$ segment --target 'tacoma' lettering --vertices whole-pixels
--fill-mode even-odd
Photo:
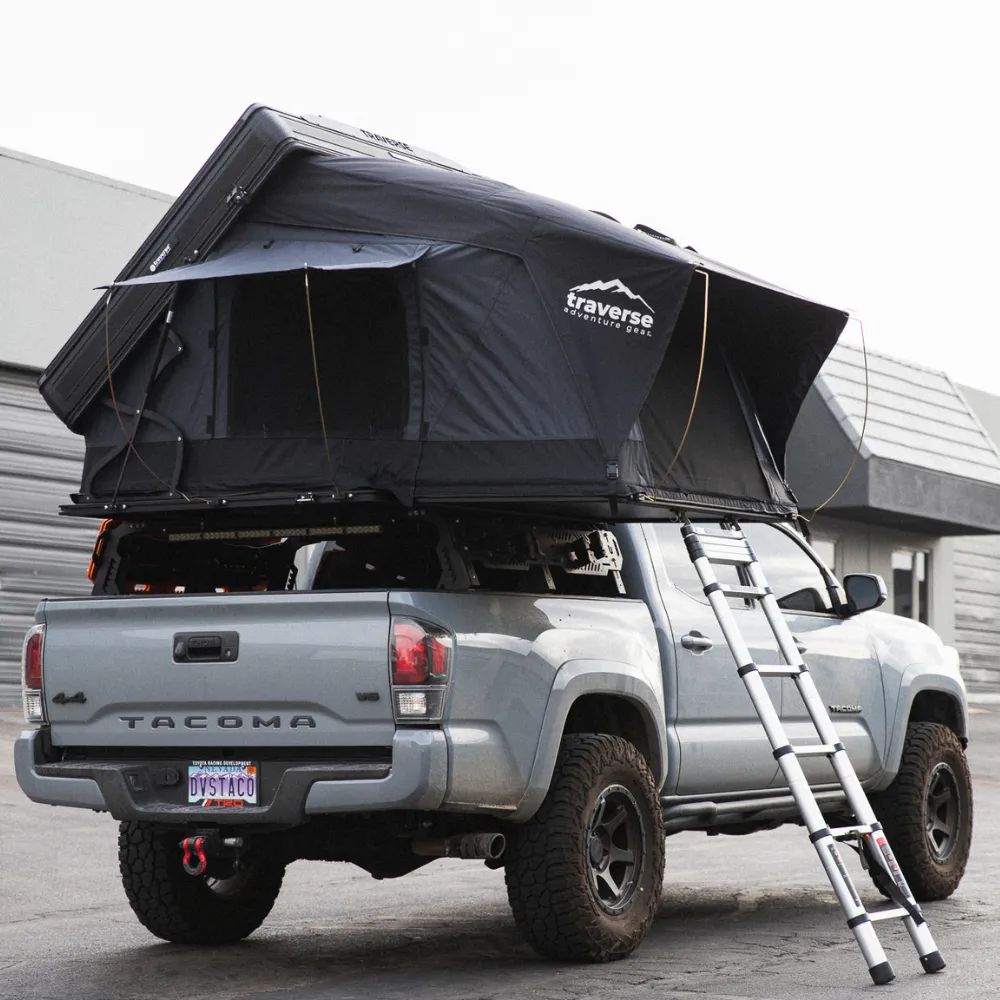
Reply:
[[[228,729],[243,728],[244,720],[241,716],[230,716],[220,716],[215,719],[213,728]],[[276,715],[266,718],[254,715],[251,722],[252,728],[282,728],[282,718]],[[294,715],[287,723],[289,729],[302,728],[318,728],[315,719],[310,715]],[[183,718],[183,726],[188,729],[207,729],[210,725],[208,716],[192,715]],[[172,729],[176,727],[175,720],[169,716],[155,716],[150,723],[150,728],[165,728]],[[120,721],[124,722],[130,730],[135,730],[138,724],[145,721],[145,716],[120,716]]]

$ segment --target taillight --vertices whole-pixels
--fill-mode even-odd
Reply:
[[[397,722],[438,722],[443,716],[447,684],[449,679],[454,641],[449,633],[437,627],[405,618],[393,618],[392,623],[391,668],[394,714]]]
[[[34,626],[27,632],[22,649],[22,696],[25,718],[27,722],[39,723],[44,721],[44,711],[42,695],[43,673],[43,661],[45,626],[40,624]]]
[[[95,580],[97,569],[102,561],[103,553],[107,535],[117,527],[120,522],[113,519],[105,519],[100,525],[93,549],[87,572],[88,581],[94,582]]]
[[[393,626],[392,665],[392,680],[394,684],[421,684],[426,682],[428,676],[427,635],[422,626],[407,620],[395,620]]]

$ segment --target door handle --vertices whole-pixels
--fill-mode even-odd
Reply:
[[[804,654],[807,650],[806,644],[802,642],[799,638],[793,635],[792,637],[794,642],[797,649],[800,654]]]
[[[696,630],[693,630],[681,637],[681,643],[682,647],[696,653],[701,653],[713,648],[714,642]]]
[[[178,663],[201,662],[233,662],[237,660],[239,648],[239,636],[237,632],[211,633],[176,633],[173,638],[173,660]]]

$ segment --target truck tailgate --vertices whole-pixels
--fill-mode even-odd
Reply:
[[[390,618],[386,591],[347,593],[311,593],[277,592],[96,598],[44,602],[39,610],[45,625],[44,690],[53,743],[58,746],[179,747],[390,746],[394,731],[388,669]]]

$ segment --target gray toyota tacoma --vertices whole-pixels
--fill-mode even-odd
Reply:
[[[24,706],[31,727],[15,744],[19,786],[36,802],[108,812],[119,824],[120,867],[127,899],[145,928],[171,942],[223,944],[244,938],[262,924],[277,897],[287,865],[300,859],[353,862],[379,879],[399,877],[441,857],[481,858],[489,868],[503,868],[514,921],[537,952],[555,959],[601,961],[626,956],[643,940],[661,898],[666,836],[687,829],[740,835],[800,820],[687,554],[677,523],[545,524],[524,517],[373,512],[319,524],[230,524],[221,528],[127,520],[105,523],[95,550],[93,597],[42,602],[24,648]],[[854,576],[838,582],[792,524],[773,521],[742,522],[917,900],[943,899],[957,889],[969,855],[972,821],[965,695],[955,652],[919,623],[880,612],[879,580]],[[790,679],[766,680],[791,739],[815,743],[815,734]],[[763,614],[740,598],[731,598],[740,627],[758,662],[779,662]],[[813,757],[802,764],[833,824],[845,806],[828,760]]]

